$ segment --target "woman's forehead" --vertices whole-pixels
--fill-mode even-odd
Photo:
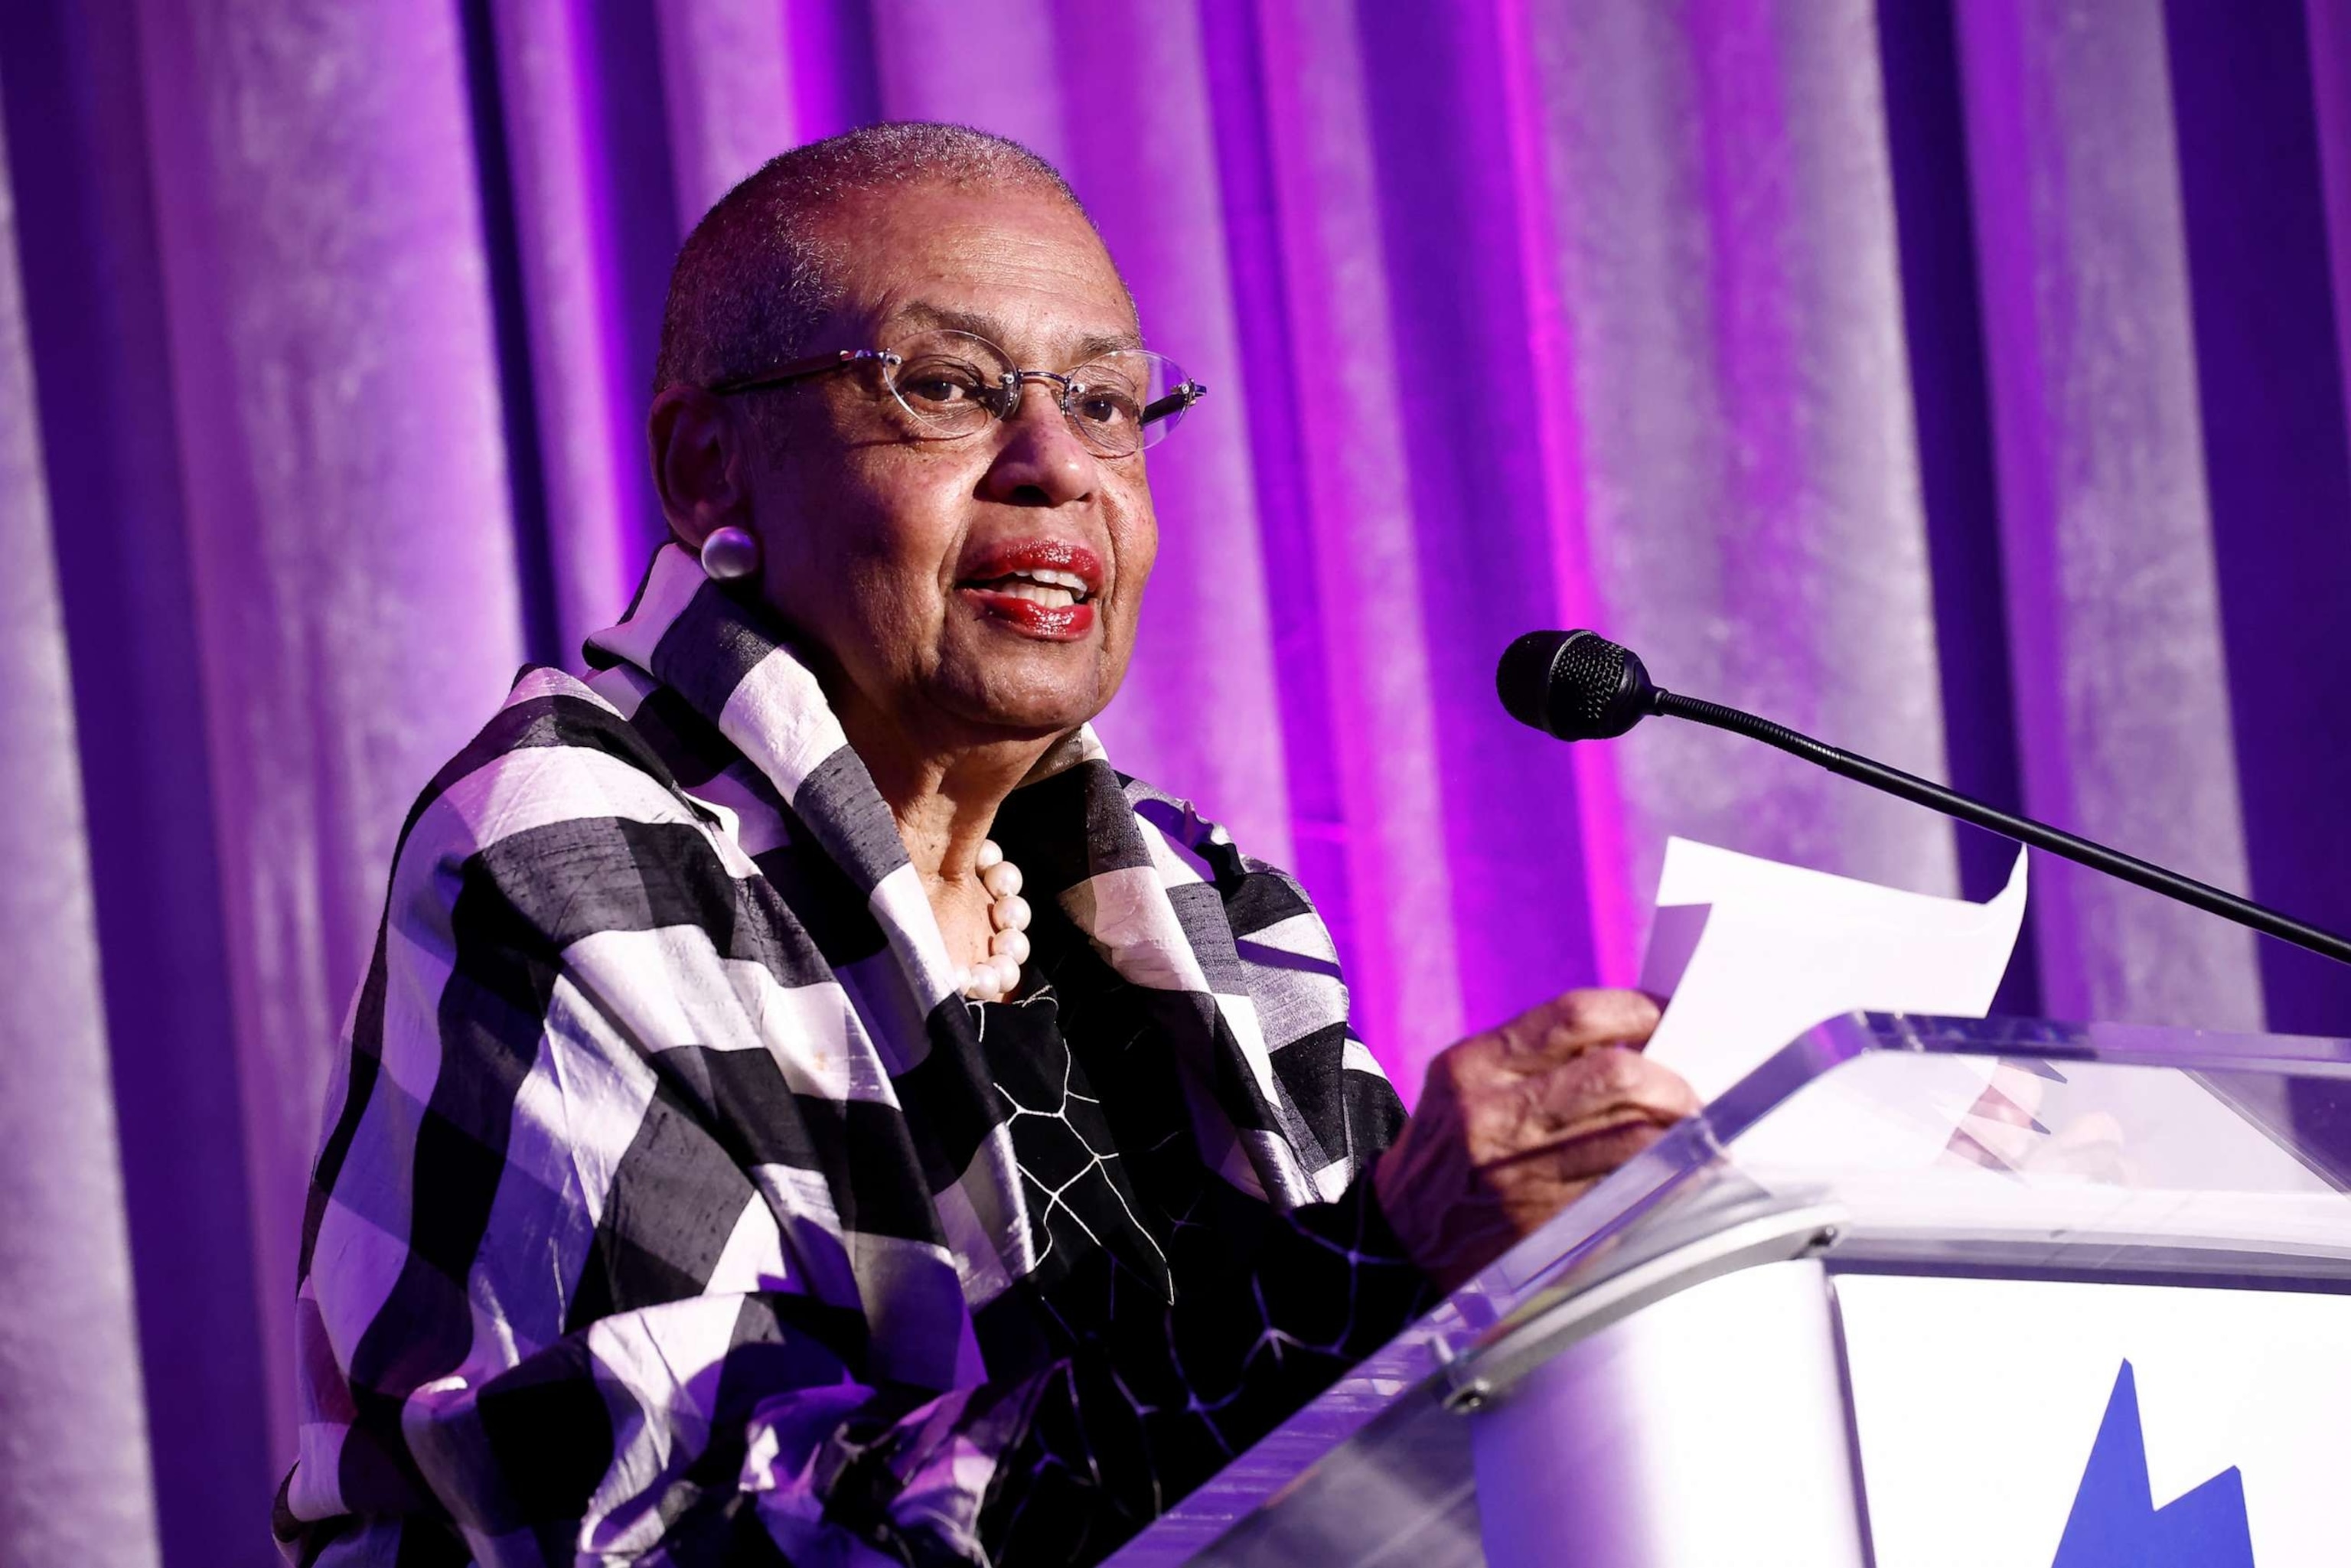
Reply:
[[[1132,298],[1092,225],[1064,200],[1017,188],[920,188],[872,193],[840,214],[841,316],[869,332],[967,331],[988,339],[1018,355],[1055,355],[1077,360],[1140,343]]]

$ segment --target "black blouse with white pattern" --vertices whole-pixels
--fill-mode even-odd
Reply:
[[[1210,1173],[1192,1142],[1177,1071],[1144,1010],[1158,998],[1119,980],[1069,923],[1049,908],[1039,914],[1025,1000],[983,1006],[982,1044],[996,1087],[1010,1106],[1009,1134],[1030,1200],[1038,1268],[980,1314],[977,1324],[992,1378],[1019,1379],[1052,1367],[1020,1448],[1003,1462],[981,1531],[997,1562],[1095,1563],[1432,1305],[1435,1290],[1404,1254],[1361,1177],[1335,1201],[1282,1213]]]

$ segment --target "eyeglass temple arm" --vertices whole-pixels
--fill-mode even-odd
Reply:
[[[1189,409],[1205,396],[1207,390],[1205,384],[1192,380],[1179,384],[1164,396],[1145,405],[1141,415],[1142,423],[1147,424]]]
[[[712,393],[722,396],[781,385],[841,370],[871,360],[894,364],[899,357],[883,350],[845,350],[796,361],[772,370],[719,382],[709,389]]]

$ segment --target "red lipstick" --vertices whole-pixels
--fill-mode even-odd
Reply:
[[[1004,540],[982,545],[969,555],[959,576],[959,583],[975,584],[1035,570],[1067,572],[1082,580],[1089,600],[1101,594],[1104,572],[1098,556],[1083,546],[1068,540],[1039,538],[1024,540]]]
[[[988,617],[1005,622],[1028,635],[1049,641],[1075,641],[1086,635],[1093,626],[1095,616],[1092,603],[1081,603],[1059,607],[1044,605],[1017,596],[978,589],[962,589]]]
[[[1096,617],[1092,601],[1100,594],[1104,575],[1099,558],[1084,547],[1065,539],[1006,540],[982,546],[967,559],[956,587],[986,617],[1001,621],[1024,634],[1044,641],[1076,641],[1092,631]],[[1074,603],[1045,604],[1015,591],[1025,581],[1029,586],[1059,589],[1076,596]]]

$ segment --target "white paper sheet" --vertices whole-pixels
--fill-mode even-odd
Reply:
[[[1901,891],[1674,838],[1667,844],[1641,988],[1671,999],[1647,1053],[1684,1075],[1702,1100],[1712,1100],[1804,1030],[1834,1016],[1857,1009],[1981,1017],[1988,1011],[2020,932],[2027,889],[2026,856],[2021,848],[2006,887],[1984,904]]]

